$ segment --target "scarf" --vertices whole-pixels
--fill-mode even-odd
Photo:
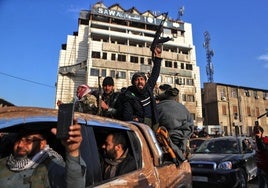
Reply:
[[[80,89],[78,93],[77,92],[77,97],[80,99],[85,96],[85,95],[91,91],[91,90],[88,85],[84,84],[77,87],[81,88]]]
[[[57,161],[62,161],[63,163],[63,159],[62,156],[55,151],[47,145],[44,149],[39,152],[31,159],[30,158],[16,159],[12,154],[8,157],[7,161],[7,165],[9,169],[9,170],[17,172],[22,171],[28,169],[35,168],[45,160],[49,157],[50,158],[56,158]]]
[[[126,149],[126,150],[123,154],[119,159],[111,159],[105,158],[105,162],[108,164],[106,168],[105,169],[104,179],[106,179],[114,177],[116,174],[117,168],[118,170],[118,165],[125,159],[128,153],[128,149]]]

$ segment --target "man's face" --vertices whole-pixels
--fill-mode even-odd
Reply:
[[[30,135],[29,135],[21,137],[17,140],[16,141],[13,148],[15,157],[23,158],[24,157],[31,157],[37,153],[42,149],[43,149],[46,144],[46,142],[43,137],[39,134],[32,134]]]
[[[77,92],[77,97],[79,94],[83,89],[83,87],[79,86],[77,89],[76,94]]]
[[[113,137],[112,135],[108,135],[106,139],[104,145],[103,143],[102,148],[104,152],[104,156],[110,159],[115,159],[116,157],[116,153],[115,146],[113,142]]]
[[[146,79],[145,81],[144,77],[138,77],[134,80],[134,84],[138,90],[143,90],[144,87],[146,83]]]
[[[105,85],[104,87],[103,85],[103,90],[105,94],[109,94],[112,93],[112,92],[114,88],[114,86],[112,85]]]

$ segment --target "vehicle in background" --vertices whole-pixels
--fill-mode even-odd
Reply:
[[[87,187],[153,187],[157,188],[164,187],[192,187],[192,183],[191,168],[189,162],[185,161],[178,165],[171,161],[165,160],[167,157],[158,143],[154,133],[150,127],[144,124],[129,122],[125,122],[88,114],[78,113],[77,112],[73,115],[78,119],[78,123],[82,125],[82,131],[83,139],[81,147],[81,154],[87,165],[86,181]],[[49,144],[52,148],[62,154],[65,152],[63,147],[53,134],[51,134],[50,129],[57,126],[57,118],[58,110],[32,107],[4,107],[0,109],[0,124],[1,142],[0,154],[1,158],[10,154],[12,147],[12,143],[19,129],[23,129],[26,127],[36,129],[41,129],[47,133]],[[136,160],[136,170],[130,172],[107,180],[102,180],[101,158],[100,151],[101,147],[105,140],[105,136],[112,131],[120,132],[126,135],[128,142],[130,152]]]
[[[205,141],[209,139],[209,137],[207,138],[202,137],[199,137],[195,138],[191,138],[189,141],[190,152],[193,153],[194,153],[195,149],[196,151],[200,145]]]
[[[224,137],[211,138],[207,140],[202,143],[199,147],[192,155],[190,161],[191,167],[192,169],[193,187],[232,187],[247,188],[247,182],[255,177],[257,171],[255,157],[255,152],[252,139],[249,137],[243,137],[228,136]]]

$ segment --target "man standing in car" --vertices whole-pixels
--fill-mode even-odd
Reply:
[[[119,101],[119,97],[120,93],[114,91],[114,82],[113,78],[108,76],[109,77],[105,77],[102,84],[103,90],[102,99],[100,105],[101,103],[101,107],[102,111],[101,115],[107,117],[118,119],[119,115],[118,113],[119,111],[120,106]]]
[[[160,73],[161,62],[162,60],[161,56],[161,52],[162,52],[160,48],[156,47],[154,51],[154,58],[153,60],[154,64],[148,82],[145,74],[141,72],[136,72],[132,77],[131,81],[132,85],[128,87],[125,93],[125,99],[123,103],[123,120],[128,121],[135,121],[147,124],[155,131],[157,130],[158,126],[158,116],[156,108],[156,101],[153,92],[155,85]]]

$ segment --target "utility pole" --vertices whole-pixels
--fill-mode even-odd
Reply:
[[[207,60],[206,71],[208,78],[208,82],[212,83],[214,80],[213,81],[214,68],[212,62],[212,56],[214,56],[214,54],[213,50],[210,49],[210,35],[207,30],[206,32],[204,32],[205,41],[203,45],[203,46],[206,50],[206,56]]]

